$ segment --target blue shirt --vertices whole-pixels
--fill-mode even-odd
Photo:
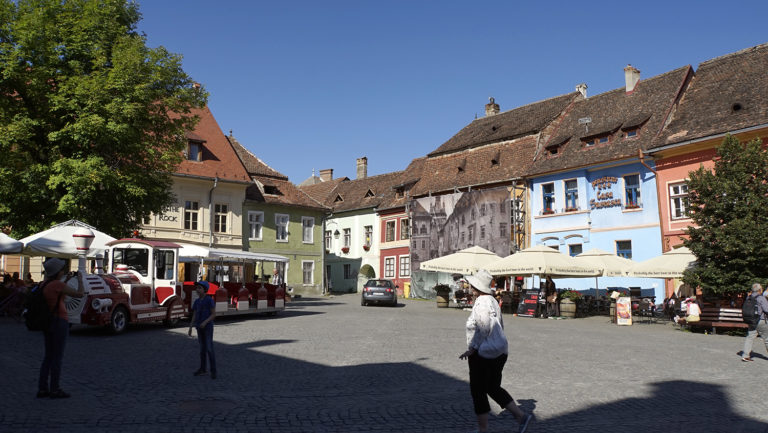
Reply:
[[[198,298],[194,303],[192,307],[193,312],[195,317],[195,326],[198,327],[202,322],[206,320],[210,317],[212,312],[215,307],[215,303],[212,296],[206,296],[203,298]],[[209,322],[209,325],[212,325],[212,322]]]
[[[764,295],[760,294],[753,294],[750,296],[756,296],[756,302],[758,309],[759,316],[761,320],[765,318],[768,313],[768,301]]]

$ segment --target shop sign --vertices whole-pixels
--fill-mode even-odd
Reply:
[[[622,204],[620,198],[614,198],[613,191],[611,191],[613,185],[618,184],[618,177],[606,176],[594,180],[590,183],[595,191],[595,198],[590,200],[590,208],[593,209],[606,208],[618,206]]]

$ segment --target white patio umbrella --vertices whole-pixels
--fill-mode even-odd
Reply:
[[[23,245],[22,254],[32,256],[40,256],[66,258],[77,258],[78,256],[76,247],[73,241],[73,235],[81,228],[86,228],[91,230],[94,234],[94,238],[87,254],[88,259],[103,256],[109,242],[116,239],[85,223],[75,220],[70,220],[65,222],[58,224],[44,231],[29,236],[19,240]]]
[[[538,245],[523,250],[494,262],[487,264],[485,268],[493,275],[518,275],[522,276],[547,275],[554,277],[580,277],[599,276],[602,271],[592,264],[584,264],[569,256],[565,255],[554,249],[543,245]]]
[[[599,294],[598,276],[608,277],[625,276],[628,269],[637,264],[634,261],[597,248],[593,248],[574,257],[574,259],[581,263],[598,267],[601,271],[601,275],[595,276],[595,296]]]
[[[684,271],[694,265],[696,258],[687,247],[681,247],[667,252],[661,255],[638,263],[628,270],[627,276],[631,277],[652,278],[678,278],[682,277]]]
[[[0,254],[16,254],[20,253],[24,245],[20,242],[3,233],[0,233]]]
[[[463,275],[474,274],[477,270],[482,268],[491,262],[500,259],[501,257],[490,251],[478,246],[473,246],[448,255],[426,261],[420,264],[420,270],[426,270],[453,273],[458,273]]]

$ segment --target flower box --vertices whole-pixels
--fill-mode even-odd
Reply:
[[[625,209],[638,209],[641,207],[637,204],[627,204],[625,207]]]
[[[370,245],[363,245],[363,249],[366,251],[369,251],[370,249]]]
[[[542,215],[550,215],[555,213],[555,211],[551,209],[547,209],[542,211]]]
[[[565,212],[575,212],[579,210],[578,208],[567,208],[566,207]]]
[[[349,253],[349,247],[342,247],[341,249],[342,253],[346,254]]]

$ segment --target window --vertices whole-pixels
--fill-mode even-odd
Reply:
[[[352,273],[352,271],[351,264],[344,264],[343,267],[344,279],[353,279],[354,277]]]
[[[302,279],[304,285],[310,285],[314,284],[314,261],[302,261],[302,267],[303,281]]]
[[[554,191],[554,183],[548,183],[542,185],[543,209],[544,214],[554,213],[555,198]]]
[[[399,275],[401,278],[410,276],[410,257],[407,255],[403,256],[400,256],[399,259],[400,260]]]
[[[346,228],[343,230],[344,234],[344,247],[350,248],[351,244],[351,230],[350,228]]]
[[[187,160],[194,161],[202,161],[202,142],[189,140],[187,148]]]
[[[582,253],[582,244],[572,244],[568,246],[569,248],[569,255],[572,257]]]
[[[486,230],[485,229],[485,225],[481,225],[480,228],[480,239],[483,240],[485,239]]]
[[[671,219],[678,219],[687,218],[687,211],[689,206],[688,195],[688,188],[687,183],[678,183],[669,186],[670,206]]]
[[[421,244],[421,248],[424,249],[426,249],[426,245],[425,240],[422,240]],[[462,234],[462,242],[463,240],[463,232]]]
[[[616,247],[617,255],[628,259],[632,259],[632,254],[631,241],[616,241]]]
[[[474,221],[476,217],[476,213],[474,208],[472,208],[471,211],[470,217],[472,218],[469,218],[473,221]]]
[[[480,216],[485,216],[486,214],[486,206],[484,203],[480,205]]]
[[[578,210],[578,185],[577,180],[566,180],[565,183],[565,198],[566,202],[565,205],[566,207],[565,212]]]
[[[221,204],[216,204],[214,207],[215,211],[214,220],[214,231],[216,232],[223,233],[227,232],[227,222],[228,206]]]
[[[505,223],[500,223],[499,226],[499,233],[502,238],[505,238],[507,235],[507,224]]]
[[[395,240],[395,223],[397,223],[393,220],[394,221],[387,221],[386,223],[385,236],[385,241],[387,242],[391,242]]]
[[[627,138],[631,138],[636,137],[638,133],[638,129],[636,128],[628,130],[625,133],[625,137]]]
[[[371,226],[365,226],[364,229],[365,237],[365,241],[364,245],[370,247],[372,244],[372,237],[373,227]]]
[[[285,214],[275,214],[276,237],[276,241],[281,242],[288,242],[288,230],[289,216]]]
[[[400,224],[401,224],[400,229],[400,239],[404,240],[410,238],[410,224],[409,219],[405,218],[407,219],[401,219]]]
[[[302,237],[303,243],[308,243],[310,244],[314,242],[313,238],[314,238],[314,217],[302,217]]]
[[[175,254],[174,251],[161,250],[157,252],[155,260],[155,278],[159,279],[168,280],[174,279],[174,272],[175,268],[174,258]]]
[[[194,201],[185,201],[184,218],[184,230],[198,230],[198,224],[199,206],[198,202]]]
[[[264,216],[263,212],[255,211],[248,211],[249,237],[250,240],[255,240],[262,241],[262,230],[263,226]]]
[[[329,229],[324,232],[324,247],[328,252],[331,248],[331,239],[332,233]]]
[[[465,233],[463,230],[460,234],[460,242],[463,244],[465,241]]]
[[[604,137],[600,137],[589,139],[584,142],[586,147],[592,147],[596,145],[597,144],[601,144],[606,143],[610,140],[608,140],[608,136],[602,136]]]
[[[625,192],[625,208],[627,209],[640,208],[640,180],[638,174],[624,176]]]
[[[386,257],[385,260],[384,273],[384,277],[387,278],[394,278],[395,276],[395,258],[393,257]]]
[[[468,240],[470,243],[474,242],[474,232],[475,226],[469,226],[468,229]]]

